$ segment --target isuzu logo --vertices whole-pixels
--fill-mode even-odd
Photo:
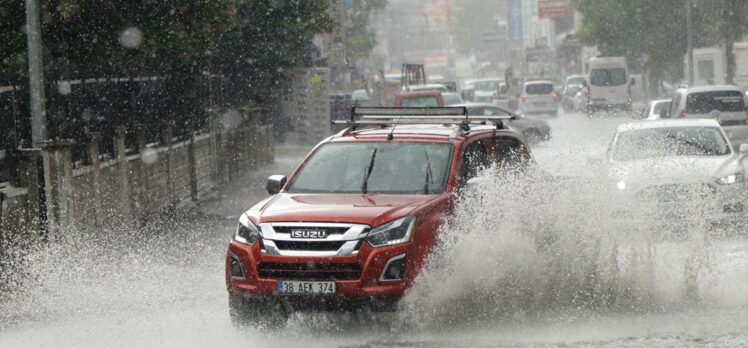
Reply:
[[[297,230],[291,230],[290,237],[293,238],[318,239],[323,239],[327,237],[327,230],[307,230],[299,229]]]

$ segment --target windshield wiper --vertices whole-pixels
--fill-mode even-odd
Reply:
[[[367,193],[368,185],[368,180],[372,172],[376,157],[377,152],[377,148],[375,148],[372,152],[371,156],[370,161],[366,169],[364,179],[361,188],[362,193],[365,194]]]
[[[429,194],[429,186],[433,181],[431,165],[431,163],[429,159],[427,150],[425,148],[424,151],[427,166],[426,171],[426,176],[424,186],[424,194]]]

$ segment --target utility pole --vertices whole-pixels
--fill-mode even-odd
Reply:
[[[28,45],[29,75],[29,83],[31,114],[31,123],[32,143],[35,148],[42,142],[47,140],[47,129],[45,100],[42,57],[42,39],[41,34],[40,11],[38,0],[26,0],[27,41]]]
[[[688,59],[687,65],[688,85],[692,86],[694,82],[694,66],[693,51],[692,14],[692,0],[687,0],[686,3],[687,9],[687,13],[686,17],[687,21],[687,61]]]

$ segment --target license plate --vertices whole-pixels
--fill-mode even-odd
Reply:
[[[334,281],[300,281],[278,280],[277,287],[277,293],[285,295],[328,295],[336,293],[336,285]]]

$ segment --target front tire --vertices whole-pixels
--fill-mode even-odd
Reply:
[[[281,302],[275,301],[268,299],[254,299],[246,298],[240,295],[235,295],[229,294],[229,313],[232,324],[237,328],[253,327],[274,328],[279,328],[286,324],[288,317],[288,313]]]

